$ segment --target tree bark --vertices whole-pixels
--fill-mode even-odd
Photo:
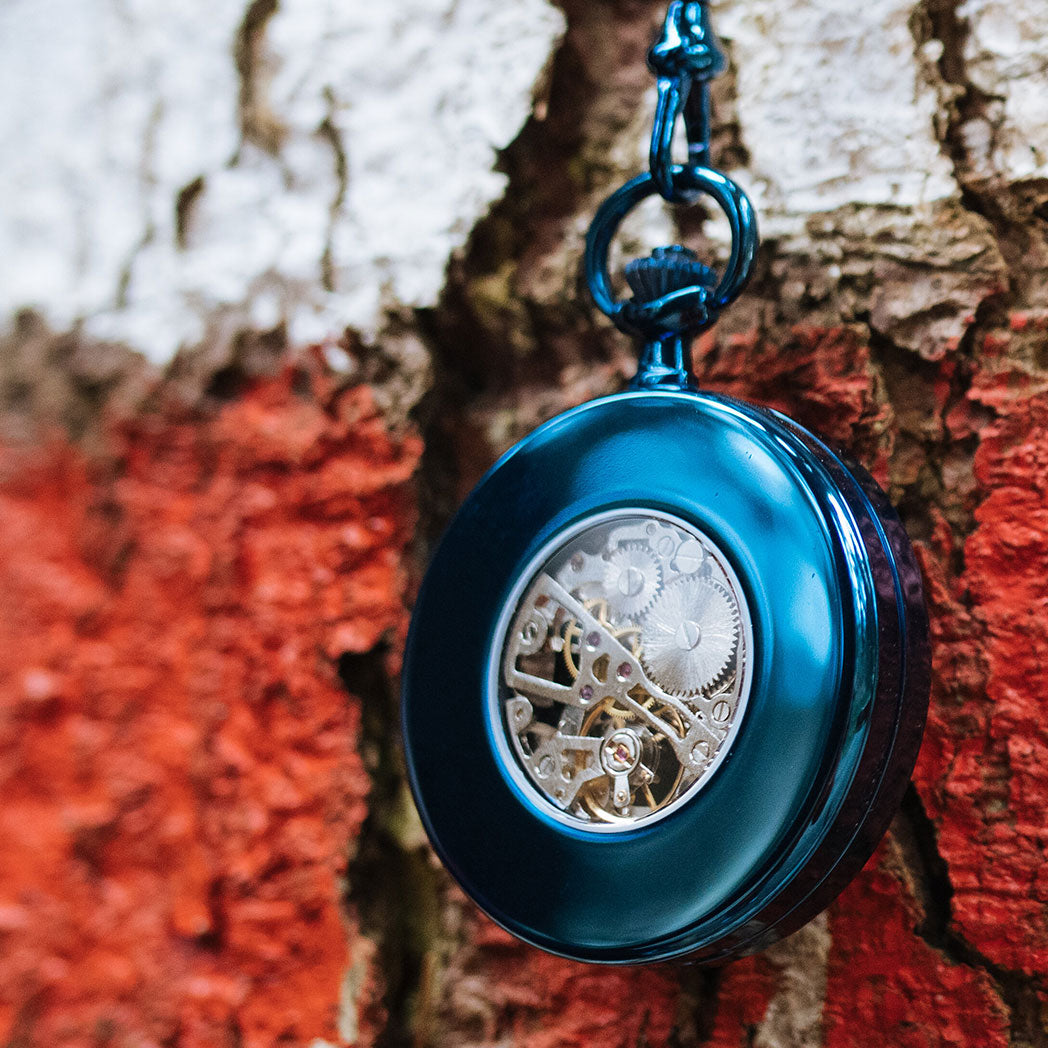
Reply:
[[[1048,74],[1042,56],[1048,22],[1041,0],[717,0],[713,10],[732,68],[715,86],[713,160],[753,193],[765,238],[751,289],[693,351],[698,384],[779,408],[848,449],[887,487],[917,545],[930,599],[935,685],[924,747],[901,813],[868,868],[825,914],[764,954],[717,969],[604,970],[555,959],[516,942],[478,914],[431,855],[408,795],[397,738],[397,671],[413,595],[431,547],[466,491],[503,450],[557,411],[625,385],[635,349],[592,312],[577,279],[584,229],[602,197],[644,166],[653,90],[644,55],[665,7],[660,0],[423,1],[331,11],[313,0],[187,5],[166,14],[58,1],[0,12],[0,58],[21,101],[0,123],[1,308],[8,319],[0,350],[0,608],[0,1043],[13,1045],[357,1046],[439,1048],[825,1048],[1048,1045],[1048,823],[1048,594]],[[723,237],[701,208],[669,214],[653,205],[622,233],[624,251],[681,240],[723,260]]]

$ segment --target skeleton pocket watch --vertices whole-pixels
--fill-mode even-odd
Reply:
[[[640,369],[629,391],[588,403],[549,421],[505,454],[468,497],[434,556],[418,596],[403,668],[403,731],[410,782],[426,831],[450,872],[488,915],[522,939],[551,952],[590,962],[638,963],[681,958],[707,964],[758,950],[800,926],[827,905],[870,856],[899,803],[919,748],[929,690],[928,628],[918,568],[908,538],[882,491],[864,470],[807,430],[772,410],[694,389],[685,363],[689,341],[738,295],[748,279],[758,243],[752,206],[735,182],[707,166],[709,83],[724,65],[703,4],[674,2],[649,60],[659,85],[650,170],[623,186],[599,209],[587,240],[586,273],[597,305],[642,344]],[[615,299],[608,270],[609,246],[625,214],[654,192],[679,205],[708,195],[726,214],[732,233],[731,255],[719,275],[679,246],[626,265],[631,298]],[[687,164],[670,158],[674,125],[682,116],[689,143]]]

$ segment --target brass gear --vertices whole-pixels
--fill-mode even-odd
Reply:
[[[656,797],[649,782],[635,787],[631,782],[630,807],[634,804],[638,790],[643,792],[651,814],[673,801],[685,770],[676,760],[673,749],[665,743],[665,736],[655,735],[651,741],[657,748],[658,766],[669,760],[677,764],[677,773],[667,787],[659,784],[661,799]],[[605,717],[610,718],[614,728],[635,726],[640,723],[649,728],[632,710],[618,707],[613,697],[609,697],[589,712],[580,729],[580,734],[599,738],[605,733],[600,721]],[[608,779],[606,775],[588,782],[579,790],[579,800],[592,816],[606,823],[628,823],[633,821],[633,817],[620,815],[606,806],[606,795],[608,791]],[[682,738],[686,730],[678,712],[671,707],[663,706],[649,695],[644,705],[650,707],[655,715],[667,722]]]

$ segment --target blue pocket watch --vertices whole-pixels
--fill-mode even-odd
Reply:
[[[708,167],[708,81],[724,67],[703,4],[674,2],[650,59],[660,90],[649,172],[624,185],[599,209],[588,237],[585,269],[596,303],[620,328],[642,340],[641,365],[629,391],[587,403],[547,422],[503,456],[468,497],[438,547],[417,599],[403,667],[403,732],[411,787],[430,840],[452,874],[484,911],[510,932],[545,950],[587,962],[642,963],[681,957],[708,964],[760,949],[807,922],[835,897],[875,849],[901,799],[919,747],[929,691],[928,627],[919,572],[908,538],[880,488],[862,468],[780,413],[694,388],[685,363],[688,344],[742,291],[757,248],[756,223],[747,197],[732,180]],[[619,223],[638,202],[656,192],[675,204],[709,195],[729,218],[733,250],[721,275],[681,247],[662,249],[625,267],[632,298],[615,300],[608,271],[608,250]],[[669,144],[680,115],[690,142],[688,164],[673,164]]]

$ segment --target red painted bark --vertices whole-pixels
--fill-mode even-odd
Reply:
[[[364,817],[368,782],[356,750],[360,708],[339,687],[333,661],[342,651],[364,651],[404,626],[400,553],[413,527],[413,509],[406,485],[418,461],[418,441],[391,439],[364,388],[338,393],[317,383],[313,395],[297,396],[291,371],[208,417],[147,416],[113,438],[111,460],[90,466],[62,442],[29,453],[8,451],[0,464],[0,596],[8,621],[0,641],[0,771],[4,800],[0,815],[0,1040],[52,1046],[176,1043],[189,1046],[304,1044],[321,1035],[334,1040],[341,979],[349,964],[366,965],[368,953],[340,905],[347,853]]]
[[[1033,975],[1048,971],[1048,876],[1045,872],[1048,790],[1048,678],[1045,667],[1048,645],[1048,398],[1028,374],[1006,368],[987,367],[977,376],[970,399],[974,405],[990,406],[998,417],[980,430],[974,470],[982,498],[976,514],[977,527],[966,543],[964,575],[955,581],[929,563],[935,597],[933,618],[939,639],[938,690],[917,782],[940,827],[939,845],[954,889],[953,916],[958,932],[992,962]],[[1007,351],[1007,339],[989,345],[990,361]]]
[[[915,929],[922,916],[903,881],[892,874],[880,857],[875,857],[831,909],[830,926],[832,936],[824,1015],[826,1048],[934,1048],[960,1046],[1005,1048],[1009,1045],[1007,1013],[987,974],[953,962],[921,941]]]
[[[719,989],[717,1008],[708,1048],[747,1048],[752,1042],[753,1033],[763,1021],[776,990],[776,971],[765,957],[758,956],[743,959],[725,968]]]
[[[372,1042],[383,1026],[383,968],[343,897],[342,879],[365,818],[369,784],[358,753],[360,708],[336,680],[335,660],[404,634],[403,556],[413,528],[418,439],[390,435],[366,388],[338,391],[317,373],[301,368],[259,385],[208,415],[157,410],[111,435],[108,455],[91,461],[59,440],[31,451],[8,449],[0,460],[0,593],[9,623],[0,637],[0,834],[0,1039],[61,1047],[133,1041],[205,1046]],[[945,519],[921,548],[932,611],[937,676],[929,727],[916,778],[953,886],[952,927],[989,964],[1040,974],[1046,969],[1043,801],[1048,794],[1044,719],[1048,536],[1048,395],[1002,364],[1008,345],[993,350],[967,398],[957,398],[950,360],[928,381],[946,440],[975,442],[976,523],[960,570]],[[831,911],[829,955],[766,955],[727,966],[704,1015],[673,968],[629,972],[583,966],[541,955],[473,916],[438,935],[417,1013],[430,1043],[448,1047],[502,1043],[521,1048],[693,1048],[702,1029],[711,1048],[775,1043],[774,1019],[796,1008],[798,983],[825,980],[822,1041],[828,1047],[947,1045],[986,1048],[1008,1044],[1008,1016],[990,971],[934,949],[918,933],[922,915],[894,851],[871,865]],[[867,348],[849,331],[798,332],[785,351],[744,338],[701,354],[701,384],[778,407],[853,448],[885,478],[899,425]]]
[[[476,923],[471,946],[456,962],[452,1006],[460,1017],[471,1012],[477,1040],[461,1043],[508,1043],[517,1048],[633,1048],[640,1043],[655,1048],[667,1046],[676,1015],[679,990],[676,975],[669,969],[612,969],[562,960],[524,945],[485,919]]]
[[[868,347],[849,328],[830,329],[796,330],[790,343],[779,346],[748,336],[738,336],[717,349],[712,332],[700,342],[696,352],[696,371],[700,387],[735,396],[785,413],[856,455],[881,483],[885,482],[887,465],[883,436],[888,426],[889,410],[878,395]]]

